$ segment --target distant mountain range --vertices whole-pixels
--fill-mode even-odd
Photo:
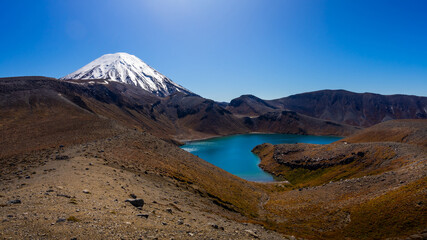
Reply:
[[[60,80],[42,77],[17,77],[0,79],[0,115],[14,120],[13,126],[28,125],[35,119],[46,124],[45,131],[55,130],[55,134],[67,135],[72,133],[76,128],[97,125],[114,124],[118,123],[125,126],[146,131],[166,140],[181,140],[202,138],[225,135],[255,132],[325,135],[349,135],[359,129],[356,127],[306,116],[295,112],[285,111],[264,114],[258,117],[243,117],[237,116],[216,102],[196,95],[191,95],[179,92],[163,97],[157,96],[136,86],[108,80]],[[41,132],[42,126],[33,126],[26,130],[25,134],[30,134],[36,136]],[[10,131],[15,131],[16,127],[11,127]],[[63,131],[56,128],[67,129]],[[45,143],[50,140],[46,139]]]
[[[271,112],[277,112],[285,110],[294,111],[312,117],[357,126],[367,127],[385,121],[393,119],[423,119],[427,118],[427,98],[407,95],[383,95],[371,93],[356,93],[343,90],[322,90],[320,91],[299,94],[273,100],[264,100],[251,95],[244,95],[231,101],[227,108],[231,112],[237,115],[244,116],[259,116]]]
[[[60,79],[41,77],[17,77],[0,79],[0,104],[2,116],[13,117],[17,113],[30,118],[17,118],[16,125],[21,120],[27,124],[39,113],[42,118],[46,112],[54,113],[49,120],[51,124],[67,121],[68,116],[80,116],[85,119],[99,118],[120,123],[127,126],[147,131],[164,139],[173,140],[191,139],[252,132],[347,136],[365,127],[393,119],[427,119],[427,97],[401,95],[383,95],[368,93],[359,94],[342,90],[325,90],[299,94],[275,100],[264,100],[252,95],[244,95],[227,103],[219,103],[199,96],[172,81],[149,66],[136,57],[125,53],[117,53],[104,55],[75,72]],[[65,114],[65,118],[59,117]]]

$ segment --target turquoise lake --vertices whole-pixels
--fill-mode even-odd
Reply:
[[[273,177],[258,167],[260,159],[250,151],[256,146],[263,143],[279,144],[284,143],[303,143],[324,144],[328,144],[341,139],[341,137],[321,136],[294,135],[284,134],[243,134],[241,135],[236,135],[189,142],[182,146],[181,148],[235,175],[247,180],[262,182],[274,181]]]

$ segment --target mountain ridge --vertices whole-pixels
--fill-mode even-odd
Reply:
[[[30,77],[23,77],[19,78],[0,78],[0,92],[8,94],[1,99],[2,116],[15,116],[17,108],[29,118],[18,118],[27,124],[32,118],[29,111],[51,112],[54,116],[62,116],[63,112],[72,111],[83,119],[92,119],[96,116],[116,121],[128,127],[146,131],[162,139],[172,142],[254,132],[272,132],[322,135],[348,135],[358,130],[357,128],[343,124],[328,124],[325,120],[321,120],[299,114],[282,114],[278,116],[268,115],[258,118],[244,118],[234,115],[220,104],[212,100],[206,99],[196,95],[189,95],[182,93],[175,93],[165,97],[160,97],[133,85],[113,81],[101,80],[71,80],[63,81],[50,78]],[[320,131],[313,126],[326,126]],[[19,121],[15,121],[17,125]]]
[[[258,98],[258,101],[253,101],[251,95],[243,95],[238,98],[232,100],[227,107],[228,110],[236,114],[250,116],[258,116],[270,112],[286,110],[294,111],[312,117],[362,127],[368,127],[387,120],[398,119],[423,119],[427,118],[427,97],[400,94],[388,95],[384,95],[373,93],[357,93],[344,90],[321,90],[317,91],[297,94],[282,98],[270,100],[265,100]],[[241,103],[239,105],[233,104],[237,102]]]

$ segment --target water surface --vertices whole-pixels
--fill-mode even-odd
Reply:
[[[256,155],[251,152],[254,147],[260,144],[265,143],[277,144],[284,143],[302,143],[327,144],[341,139],[341,137],[319,136],[296,135],[282,134],[243,134],[241,135],[236,135],[189,142],[182,146],[181,148],[227,171],[244,179],[252,181],[259,181],[263,182],[268,181],[274,181],[273,177],[258,167],[260,160]]]

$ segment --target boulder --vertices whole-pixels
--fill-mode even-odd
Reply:
[[[127,202],[128,202],[134,206],[138,208],[142,208],[144,204],[144,200],[139,198],[135,198],[137,199],[128,199],[124,201]]]

